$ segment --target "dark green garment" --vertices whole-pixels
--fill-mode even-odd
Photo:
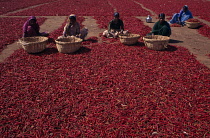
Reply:
[[[152,33],[155,35],[170,36],[171,34],[171,29],[169,23],[165,21],[161,24],[160,25],[160,21],[159,21],[157,22],[156,22],[152,30]]]
[[[111,29],[116,30],[124,30],[124,25],[122,20],[120,19],[119,18],[117,23],[114,22],[114,19],[110,21],[109,24],[108,28],[109,32]]]

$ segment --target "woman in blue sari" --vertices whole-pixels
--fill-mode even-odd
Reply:
[[[183,5],[182,11],[181,9],[180,13],[175,13],[169,23],[172,24],[176,23],[181,25],[185,25],[185,21],[191,18],[193,18],[192,14],[188,8],[188,7],[186,4],[184,7]]]

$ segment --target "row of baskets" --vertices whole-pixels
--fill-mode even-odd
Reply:
[[[41,52],[45,50],[48,42],[48,37],[38,36],[34,36],[36,37],[26,37],[19,39],[19,42],[22,46],[25,51],[29,53],[37,53]],[[79,38],[75,37],[64,37],[55,40],[56,44],[56,46],[59,52],[64,53],[72,53],[78,50],[81,46],[81,44],[83,40]]]
[[[19,39],[19,42],[22,46],[25,51],[29,53],[37,53],[41,52],[46,49],[46,48],[48,41],[48,37],[44,37],[41,36],[37,37],[27,37]],[[64,37],[55,40],[58,51],[62,53],[72,53],[78,50],[79,50],[82,45],[82,39],[75,37]],[[166,48],[168,44],[170,38],[165,36],[153,35],[149,36],[147,36],[143,37],[144,42],[146,47],[147,47],[153,50],[162,50]],[[125,44],[126,45],[132,45],[138,42],[138,40],[140,37],[140,35],[138,34],[130,34],[126,35],[121,35],[119,36],[121,43]]]
[[[158,35],[151,35],[143,37],[143,39],[145,46],[149,48],[149,49],[156,50],[162,50],[166,48],[167,48],[168,43],[170,39],[170,37]],[[132,45],[138,42],[138,40],[140,37],[140,35],[138,34],[129,34],[127,35],[122,35],[118,36],[120,37],[121,44],[122,43],[126,45]]]

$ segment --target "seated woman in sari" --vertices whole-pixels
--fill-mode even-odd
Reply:
[[[32,16],[24,23],[23,28],[23,37],[27,37],[40,36],[48,36],[49,34],[44,32],[42,33],[38,32],[40,31],[40,27],[38,23],[37,24],[37,20],[35,16]]]
[[[156,35],[169,36],[171,35],[171,29],[169,24],[166,20],[165,22],[165,15],[166,14],[162,13],[160,14],[159,15],[159,21],[154,24],[153,28],[151,33],[147,34],[148,35],[152,35],[152,34]]]
[[[176,23],[181,25],[185,25],[185,21],[189,19],[193,18],[192,14],[188,8],[188,6],[187,5],[183,6],[183,7],[180,12],[181,13],[175,13],[169,23],[172,24]]]
[[[114,14],[114,19],[110,21],[108,26],[108,30],[106,30],[103,32],[103,36],[107,37],[111,37],[115,38],[118,37],[119,34],[126,34],[127,32],[128,31],[124,31],[124,24],[122,20],[120,19],[119,18],[119,14],[120,13],[116,12]]]
[[[80,30],[80,26],[78,22],[76,20],[76,16],[75,14],[71,14],[68,19],[66,24],[64,28],[63,34],[64,35],[60,37],[74,36],[78,37],[84,40],[84,39],[87,35],[88,33],[88,29],[86,28],[82,28],[84,29]]]

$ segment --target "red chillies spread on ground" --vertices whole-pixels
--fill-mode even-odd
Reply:
[[[209,137],[209,127],[210,121],[209,113],[210,69],[198,62],[192,54],[186,49],[182,47],[171,45],[164,51],[158,51],[150,50],[144,46],[141,38],[136,45],[130,46],[126,46],[120,43],[119,39],[111,39],[102,37],[102,43],[96,43],[98,40],[98,36],[92,36],[83,42],[83,46],[76,52],[72,54],[63,54],[58,52],[54,43],[50,43],[47,49],[41,53],[35,54],[28,54],[22,49],[17,50],[0,65],[1,70],[0,75],[0,90],[1,124],[0,128],[2,137]],[[49,1],[48,5],[42,5],[29,9],[9,14],[18,16],[22,15],[27,16],[31,15],[50,16],[60,15],[67,16],[72,13],[77,14],[77,19],[81,26],[85,16],[94,16],[100,28],[107,29],[108,22],[113,18],[113,13],[114,9],[120,10],[121,16],[125,24],[125,30],[145,36],[152,29],[147,26],[144,26],[142,21],[134,17],[137,16],[148,16],[148,11],[144,10],[132,1],[76,0],[78,1],[61,0],[57,1]],[[192,0],[191,2],[181,1],[155,0],[157,1],[150,0],[144,1],[136,0],[147,8],[152,10],[157,14],[162,13],[162,7],[166,8],[166,16],[172,16],[172,13],[179,12],[181,5],[188,4],[193,13],[209,20],[209,16],[203,16],[203,14],[209,14],[207,6],[209,2]],[[3,13],[30,6],[26,4],[25,0],[21,0],[23,5],[10,2],[17,7],[10,6],[7,10],[0,11]],[[8,29],[8,42],[2,38],[1,43],[6,44],[11,43],[11,39],[19,39],[11,36],[15,33],[8,28],[1,28],[4,32]],[[20,25],[16,24],[18,28],[22,28],[25,19],[4,18],[1,24],[8,24],[10,19],[17,21]],[[65,21],[59,28],[50,34],[50,38],[55,39],[62,34]],[[209,25],[201,24],[204,25],[197,30],[209,37]],[[40,4],[41,0],[35,0],[33,5]],[[19,37],[22,32],[15,29]],[[0,2],[5,8],[6,2]],[[127,7],[134,7],[128,11]],[[126,1],[126,5],[122,4]],[[15,26],[10,26],[14,29]]]

